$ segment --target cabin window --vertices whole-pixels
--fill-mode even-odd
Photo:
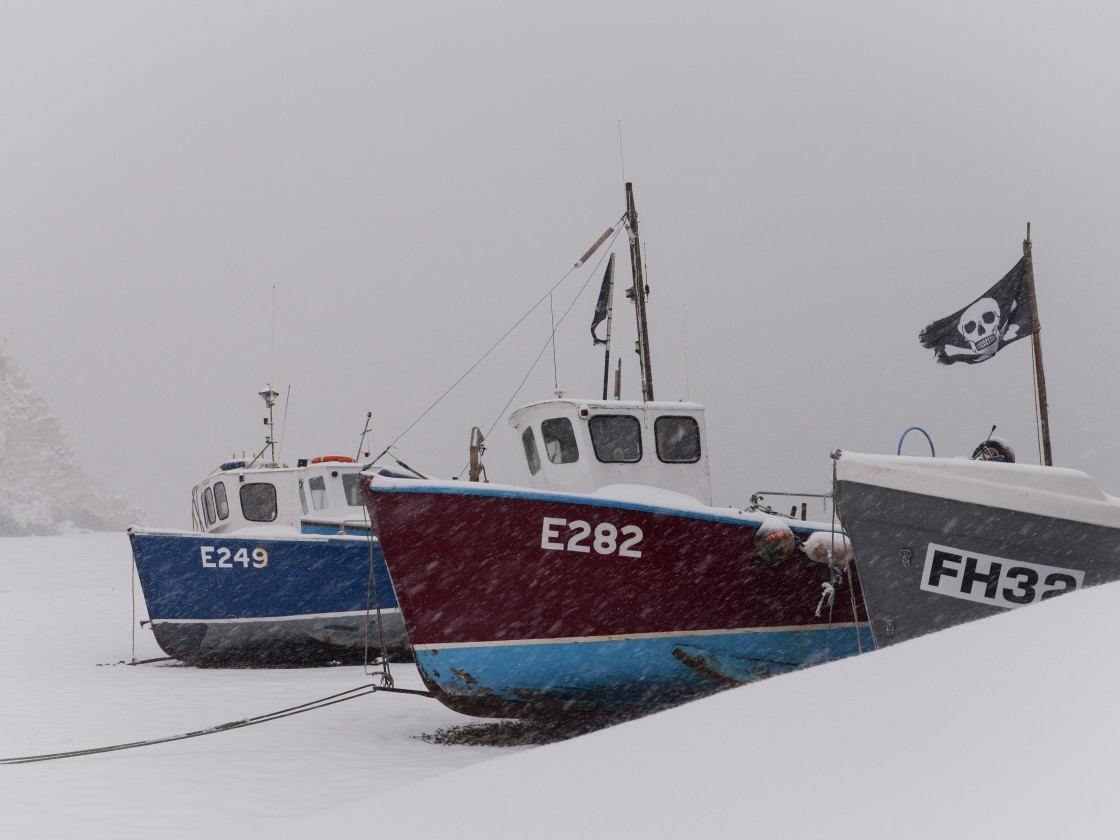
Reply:
[[[213,485],[213,490],[216,506],[217,516],[219,520],[226,520],[229,516],[229,509],[227,492],[223,482],[219,481]]]
[[[535,475],[540,470],[541,465],[533,431],[529,426],[522,435],[522,442],[526,458],[531,475]]]
[[[595,454],[599,461],[607,463],[635,463],[641,460],[642,455],[641,434],[641,423],[636,417],[625,415],[612,415],[605,414],[592,416],[589,421],[589,429]]]
[[[324,476],[316,476],[309,479],[309,485],[312,505],[315,510],[322,510],[327,506],[326,485]]]
[[[363,504],[360,482],[360,477],[358,473],[344,473],[342,476],[343,487],[347,505],[354,507],[361,507]]]
[[[277,515],[277,496],[274,484],[260,482],[240,485],[240,498],[243,514],[246,520],[258,522],[269,522],[275,520]]]
[[[215,511],[215,506],[213,493],[210,487],[206,487],[203,493],[203,505],[207,526],[213,525],[216,520]]]
[[[298,490],[302,513],[305,515],[308,514],[309,510],[304,484],[304,482],[301,478],[298,483]]]
[[[576,462],[579,458],[577,442],[571,422],[568,418],[562,417],[544,420],[541,425],[541,430],[547,456],[553,464],[562,464]]]
[[[699,426],[697,420],[689,416],[662,416],[655,420],[655,438],[658,457],[662,461],[668,463],[694,463],[700,460],[701,452]]]

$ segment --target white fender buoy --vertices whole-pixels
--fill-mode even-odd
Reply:
[[[815,531],[802,544],[802,550],[811,560],[823,564],[828,564],[831,560],[835,565],[843,567],[849,563],[854,554],[851,542],[846,535],[836,532]]]

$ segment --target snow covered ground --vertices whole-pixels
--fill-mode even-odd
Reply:
[[[379,694],[249,728],[131,750],[41,763],[0,767],[0,837],[291,838],[403,834],[504,837],[1009,837],[1115,837],[1112,799],[1120,737],[1116,711],[1120,689],[1110,618],[1120,610],[1120,588],[1112,584],[868,655],[811,669],[560,743],[528,748],[435,745],[415,736],[471,721],[423,697]],[[78,749],[178,734],[284,708],[369,682],[358,667],[293,670],[198,670],[163,662],[132,667],[119,663],[132,657],[131,558],[123,533],[0,539],[0,758]],[[161,656],[149,632],[139,631],[136,658]],[[414,669],[395,665],[398,686],[421,687]]]

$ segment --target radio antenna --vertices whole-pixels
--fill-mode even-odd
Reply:
[[[621,125],[621,120],[618,120],[619,150],[620,148],[620,159],[623,181],[625,184],[626,180],[623,141]]]

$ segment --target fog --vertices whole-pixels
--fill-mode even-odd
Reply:
[[[265,384],[281,392],[282,459],[355,452],[368,410],[374,454],[395,441],[400,458],[435,475],[455,475],[465,466],[471,425],[492,432],[486,463],[492,481],[515,454],[502,408],[548,397],[558,387],[577,397],[600,394],[604,359],[588,332],[606,248],[545,297],[624,208],[624,181],[633,181],[648,269],[655,397],[705,403],[716,503],[744,504],[756,489],[827,490],[832,448],[893,453],[904,428],[922,425],[943,455],[969,454],[995,423],[1025,461],[1038,462],[1030,342],[1017,342],[981,365],[938,366],[916,338],[922,327],[975,299],[1018,261],[1031,222],[1055,464],[1088,470],[1109,491],[1120,492],[1112,338],[1120,291],[1113,279],[1118,211],[1117,8],[1107,3],[616,3],[5,3],[0,6],[0,267],[0,336],[61,423],[88,473],[147,510],[147,525],[188,526],[190,486],[231,454],[262,448]],[[616,293],[613,351],[623,358],[624,398],[640,396],[632,308]],[[520,327],[414,427],[413,423],[528,311]],[[567,307],[551,348],[518,388]],[[613,244],[627,276],[625,235]]]

